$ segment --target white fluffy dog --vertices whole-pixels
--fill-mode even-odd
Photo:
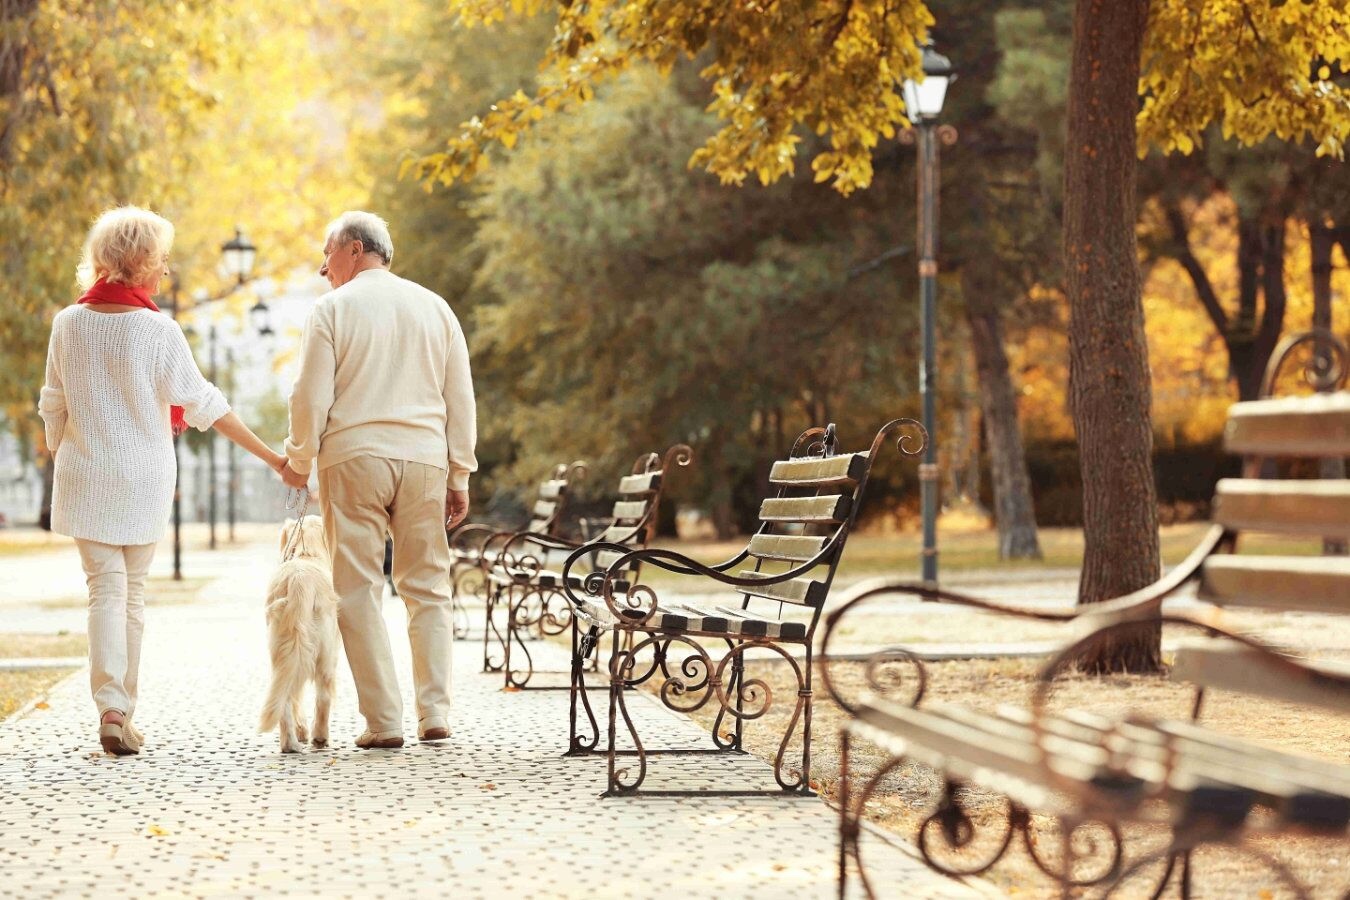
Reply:
[[[329,738],[328,727],[340,641],[337,620],[338,599],[332,585],[330,556],[324,538],[321,517],[309,515],[298,521],[289,518],[282,527],[281,541],[282,553],[293,545],[294,555],[283,561],[269,584],[266,611],[273,679],[261,717],[260,731],[266,732],[279,727],[282,753],[299,752],[308,732],[300,717],[300,701],[307,681],[315,682],[315,711],[308,735],[314,747],[326,747]]]

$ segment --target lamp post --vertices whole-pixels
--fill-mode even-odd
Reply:
[[[956,140],[955,128],[937,123],[948,86],[955,76],[950,60],[935,51],[930,42],[922,48],[922,80],[906,79],[902,86],[907,116],[915,128],[901,133],[907,141],[917,145],[918,234],[922,356],[919,375],[923,423],[928,435],[920,471],[923,539],[922,562],[922,580],[926,585],[937,586],[936,522],[938,505],[938,471],[936,454],[935,393],[938,159],[938,141],[950,145]]]
[[[223,272],[235,279],[235,284],[221,296],[202,301],[207,302],[225,299],[246,283],[251,273],[256,256],[256,248],[243,233],[241,228],[236,227],[234,237],[221,245]],[[213,431],[208,438],[208,468],[209,550],[217,549],[216,525],[217,521],[217,493],[216,438]],[[213,322],[209,330],[209,378],[213,384],[217,382],[217,329]],[[233,453],[229,452],[230,481],[228,498],[230,538],[233,542],[234,510],[234,498]],[[232,366],[232,354],[229,354],[228,366]]]
[[[194,294],[194,309],[229,297],[248,281],[256,256],[256,248],[237,226],[234,237],[221,245],[223,272],[236,281],[226,291],[212,298],[202,289]],[[213,431],[208,439],[210,549],[216,549],[216,473],[215,436]],[[182,580],[181,557],[181,480],[176,480],[173,505],[174,551],[173,580]],[[267,306],[260,299],[249,311],[250,320],[263,338],[273,333],[269,323]],[[216,356],[217,329],[213,323],[208,330],[209,348],[209,379],[214,383],[217,379]],[[180,312],[179,298],[181,286],[178,272],[171,274],[170,315],[177,322]],[[233,541],[234,497],[230,495],[230,534]],[[176,467],[178,462],[178,437],[174,436],[174,447]],[[227,352],[229,357],[228,366],[233,367],[232,354]],[[233,472],[233,453],[229,461]],[[231,367],[231,388],[233,388],[233,376]],[[233,475],[231,475],[231,491],[233,491]]]

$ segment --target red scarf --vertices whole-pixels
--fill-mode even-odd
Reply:
[[[100,277],[76,303],[81,304],[113,304],[142,307],[157,312],[161,311],[152,300],[148,289],[107,281]],[[171,429],[175,436],[181,434],[187,427],[182,406],[171,406]]]

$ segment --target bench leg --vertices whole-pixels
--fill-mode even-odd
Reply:
[[[845,900],[847,894],[848,858],[853,845],[857,841],[856,824],[851,817],[849,788],[850,770],[850,736],[846,728],[840,735],[840,772],[838,784],[838,797],[840,820],[840,832],[838,856],[838,900]]]
[[[533,674],[532,657],[525,643],[523,635],[532,621],[527,604],[535,597],[540,595],[536,589],[525,586],[518,597],[508,592],[507,615],[503,669],[504,677],[504,688],[524,689]],[[513,644],[517,644],[519,651],[516,657],[518,666],[523,655],[523,666],[518,669],[512,665]]]
[[[482,672],[494,672],[501,671],[505,664],[504,660],[506,645],[496,624],[495,615],[497,606],[502,603],[502,593],[505,588],[490,585],[486,591],[485,606],[485,622],[483,642],[484,660]],[[493,662],[491,645],[494,640],[502,649],[503,661],[498,663]]]
[[[596,718],[590,703],[585,683],[587,657],[599,659],[600,628],[592,623],[587,629],[586,641],[582,640],[580,620],[574,615],[571,622],[572,647],[569,698],[569,743],[566,755],[581,755],[591,753],[598,744],[600,735]],[[577,725],[579,700],[590,723],[591,738],[584,740],[579,736]]]
[[[635,792],[645,778],[647,764],[645,751],[624,703],[624,684],[633,671],[632,647],[621,649],[620,629],[614,629],[610,662],[607,759],[608,784],[605,797]],[[637,765],[636,777],[624,782],[624,776],[630,774],[627,767],[621,770],[617,769],[617,719],[621,713],[635,745]]]

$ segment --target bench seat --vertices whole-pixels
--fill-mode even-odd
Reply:
[[[659,602],[656,611],[643,627],[656,631],[665,630],[749,638],[767,638],[785,641],[803,641],[807,635],[808,623],[754,616],[730,605],[698,604],[690,602],[672,600]],[[603,598],[578,597],[575,605],[584,617],[604,627],[611,627],[618,622]],[[637,621],[642,619],[648,606],[624,611],[625,617]]]
[[[1123,820],[1180,824],[1203,818],[1230,828],[1296,828],[1315,834],[1345,835],[1350,824],[1350,781],[1342,767],[1233,738],[1214,739],[1213,733],[1189,723],[1135,717],[1119,723],[1080,710],[1042,717],[1039,745],[1030,712],[1006,706],[993,713],[954,704],[933,704],[921,710],[877,696],[865,696],[848,728],[853,735],[866,738],[894,755],[909,757],[945,773],[948,778],[999,793],[1028,809],[1056,814],[1071,810]],[[1252,814],[1259,806],[1275,814],[1277,822]]]

